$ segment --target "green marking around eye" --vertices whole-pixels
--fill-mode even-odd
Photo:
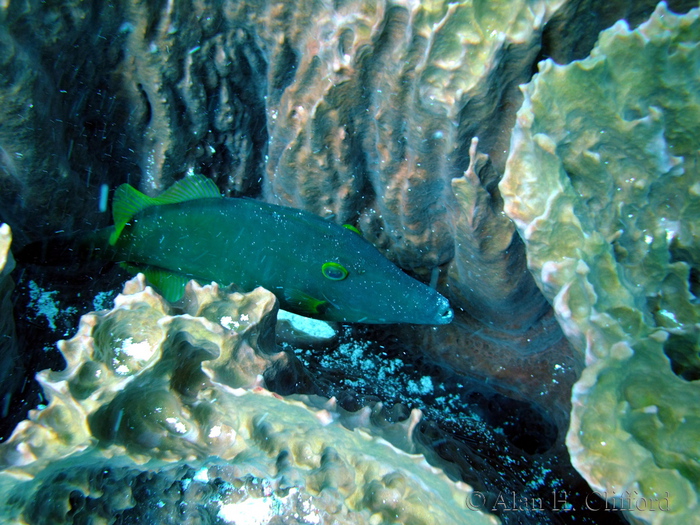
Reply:
[[[348,275],[347,269],[340,264],[335,262],[325,262],[322,267],[322,272],[325,277],[331,280],[335,280],[337,281],[345,279]]]

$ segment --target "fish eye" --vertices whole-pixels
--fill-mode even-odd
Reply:
[[[331,280],[339,281],[345,279],[348,275],[347,269],[340,264],[335,262],[327,262],[322,265],[322,272],[325,277]]]

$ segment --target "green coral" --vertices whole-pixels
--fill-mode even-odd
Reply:
[[[631,32],[624,21],[603,32],[589,58],[563,66],[545,60],[533,81],[524,88],[525,98],[514,133],[506,173],[500,186],[508,215],[514,220],[527,246],[528,264],[541,289],[553,303],[559,321],[571,342],[585,354],[587,367],[574,389],[572,417],[567,443],[575,466],[595,489],[603,491],[639,522],[700,523],[697,498],[700,491],[700,386],[698,276],[700,265],[700,181],[698,168],[700,141],[700,22],[697,8],[682,17],[671,13],[662,2],[648,22]],[[669,511],[657,512],[641,509],[644,503],[669,495]],[[625,492],[631,493],[631,504],[624,505]]]

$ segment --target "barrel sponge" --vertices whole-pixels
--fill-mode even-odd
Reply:
[[[83,315],[76,336],[58,344],[68,366],[61,372],[46,370],[37,374],[49,404],[33,412],[0,447],[0,520],[4,523],[59,523],[128,521],[162,523],[181,519],[186,509],[207,514],[212,520],[235,522],[237,517],[255,515],[256,524],[295,518],[294,523],[405,523],[494,524],[497,518],[466,508],[471,487],[449,478],[417,452],[411,435],[421,416],[417,410],[404,422],[388,423],[375,408],[346,413],[329,400],[302,396],[284,398],[263,388],[265,371],[291,359],[275,347],[274,330],[277,308],[275,296],[261,287],[247,294],[225,293],[215,284],[202,287],[191,281],[181,302],[172,306],[146,285],[142,274],[128,282],[113,309]]]
[[[573,405],[567,441],[573,464],[593,488],[624,510],[633,521],[647,523],[700,523],[700,360],[698,356],[700,238],[700,24],[698,8],[680,17],[660,3],[649,20],[632,32],[623,20],[602,33],[588,58],[561,67],[549,59],[539,64],[539,72],[523,89],[525,96],[513,134],[506,172],[500,184],[507,214],[513,219],[526,245],[529,269],[553,307],[565,334],[585,359],[586,367],[573,391]]]

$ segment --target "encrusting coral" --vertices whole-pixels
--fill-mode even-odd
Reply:
[[[586,367],[573,390],[573,408],[567,443],[573,463],[592,487],[639,523],[699,523],[700,467],[700,387],[698,277],[700,266],[700,180],[699,176],[700,94],[697,73],[700,69],[700,9],[681,16],[672,14],[662,2],[648,21],[632,32],[623,20],[602,34],[589,58],[562,67],[548,60],[540,64],[540,71],[524,89],[525,99],[515,128],[505,176],[500,185],[507,214],[513,218],[527,247],[529,268],[553,305],[560,324],[573,345],[585,355]]]
[[[333,401],[305,397],[283,398],[262,388],[264,374],[288,358],[274,345],[274,325],[277,308],[274,296],[261,287],[247,294],[221,292],[215,284],[202,287],[191,281],[182,303],[172,306],[152,291],[141,274],[127,283],[112,310],[83,315],[77,335],[58,344],[67,364],[64,371],[42,371],[38,378],[49,401],[45,408],[34,410],[0,448],[0,512],[4,523],[73,523],[75,519],[111,519],[128,516],[161,520],[182,512],[182,501],[224,521],[253,512],[266,524],[276,516],[295,516],[299,523],[455,523],[498,523],[495,517],[467,509],[468,485],[453,481],[414,451],[411,435],[420,417],[418,410],[402,423],[373,422],[374,412],[368,408],[352,414],[336,407]]]

